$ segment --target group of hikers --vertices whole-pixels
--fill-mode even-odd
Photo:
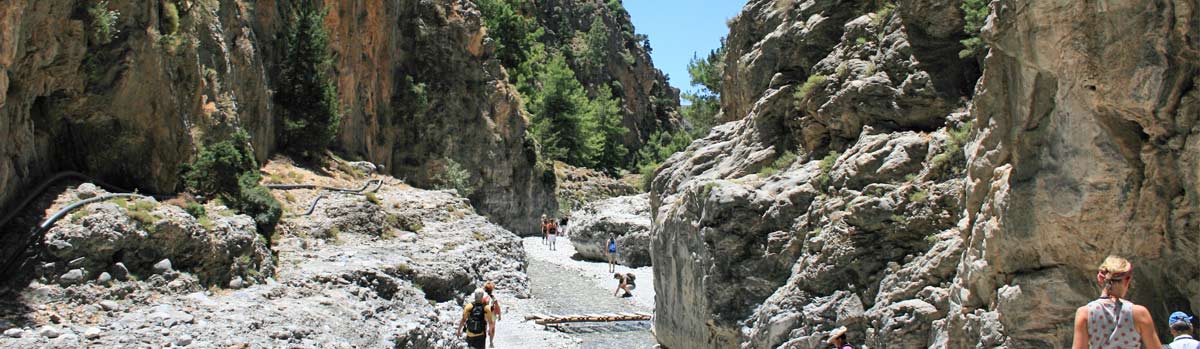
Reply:
[[[1074,321],[1073,349],[1114,349],[1118,348],[1169,349],[1200,349],[1200,342],[1193,337],[1193,317],[1182,311],[1174,311],[1166,320],[1173,338],[1171,342],[1164,345],[1159,340],[1151,314],[1146,307],[1134,303],[1125,298],[1131,286],[1133,275],[1133,265],[1127,260],[1117,256],[1108,256],[1098,268],[1096,279],[1102,289],[1099,297],[1076,310]],[[827,338],[826,344],[838,349],[854,349],[846,337],[847,327],[841,327],[834,330]]]
[[[543,244],[548,245],[550,250],[556,250],[556,237],[559,235],[566,237],[567,233],[568,218],[564,216],[556,220],[553,218],[546,215],[542,215],[540,225],[542,230],[543,240]]]

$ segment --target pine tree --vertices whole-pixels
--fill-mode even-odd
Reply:
[[[318,157],[332,142],[336,135],[340,119],[340,113],[335,82],[329,77],[330,57],[328,46],[328,36],[323,26],[327,10],[319,7],[314,0],[302,0],[297,3],[294,22],[287,29],[285,40],[285,59],[282,66],[279,87],[275,96],[284,120],[283,137],[284,148],[304,157]]]
[[[615,175],[619,169],[625,167],[624,159],[628,152],[623,143],[628,129],[622,126],[621,99],[612,97],[612,89],[606,85],[601,85],[597,93],[597,97],[591,101],[591,109],[587,118],[594,120],[595,128],[594,132],[589,132],[590,138],[591,151],[595,154],[594,166]]]
[[[715,122],[715,116],[719,110],[722,75],[724,65],[725,45],[722,37],[720,47],[712,51],[704,58],[694,57],[688,65],[688,71],[693,85],[699,85],[701,89],[695,92],[685,92],[682,97],[691,104],[683,108],[682,112],[686,120],[691,124],[693,137],[699,137],[705,135]]]
[[[589,167],[593,165],[593,151],[589,147],[585,136],[589,130],[595,127],[588,124],[593,121],[585,117],[589,107],[589,102],[583,88],[561,54],[555,52],[549,58],[543,69],[538,72],[536,81],[540,84],[536,90],[530,97],[529,110],[533,115],[533,134],[542,147],[544,155],[552,159],[564,161],[574,166]]]

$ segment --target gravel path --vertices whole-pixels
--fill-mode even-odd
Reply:
[[[580,261],[570,258],[576,252],[566,239],[560,239],[556,251],[551,251],[536,236],[523,240],[529,263],[527,272],[530,278],[532,298],[524,300],[500,296],[506,307],[504,318],[498,326],[497,348],[652,348],[655,344],[649,322],[632,322],[609,324],[575,324],[565,327],[562,331],[546,330],[530,321],[524,321],[524,315],[537,313],[558,315],[586,313],[631,312],[653,312],[653,285],[650,268],[631,269],[618,266],[618,271],[623,273],[632,272],[636,275],[639,287],[631,298],[614,297],[616,282],[608,271],[608,264]]]

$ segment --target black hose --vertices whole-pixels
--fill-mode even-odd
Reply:
[[[285,190],[298,189],[318,189],[337,192],[360,193],[364,191],[372,184],[377,184],[376,188],[369,191],[373,192],[378,190],[382,185],[382,179],[371,179],[364,183],[363,186],[357,189],[331,187],[308,184],[266,184],[265,186],[271,189]]]
[[[11,208],[7,214],[0,221],[0,227],[6,226],[10,220],[14,218],[43,193],[47,189],[52,185],[57,182],[68,179],[76,179],[85,182],[91,182],[109,191],[120,192],[128,192],[128,191],[105,182],[94,177],[73,171],[63,171],[56,174],[45,180],[37,187],[32,191],[27,194],[25,199],[19,204]]]
[[[47,229],[67,214],[80,207],[94,202],[123,197],[131,197],[146,198],[150,196],[132,193],[118,193],[116,194],[106,194],[82,200],[71,204],[61,209],[37,226],[35,232],[43,231]]]

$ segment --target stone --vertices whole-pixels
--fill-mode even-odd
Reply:
[[[102,335],[103,331],[99,328],[95,327],[87,327],[83,333],[83,337],[90,340],[98,339]]]
[[[229,281],[228,288],[236,290],[244,287],[244,281],[240,278],[242,277],[236,277]]]
[[[68,266],[71,267],[78,267],[83,266],[86,262],[87,264],[87,258],[83,257],[79,257],[68,262]]]
[[[12,328],[5,330],[3,333],[4,336],[12,338],[19,338],[23,336],[25,332],[24,330],[17,328]]]
[[[165,274],[174,271],[171,261],[168,259],[163,259],[153,265],[153,271],[157,274]]]
[[[62,334],[59,329],[51,326],[44,326],[39,328],[37,332],[39,336],[49,338],[58,338]]]
[[[107,272],[102,272],[96,279],[97,283],[102,285],[106,285],[110,284],[112,280],[112,276]]]
[[[192,336],[186,334],[182,334],[175,338],[174,345],[183,347],[188,346],[192,344],[193,340]]]
[[[129,272],[124,263],[118,262],[112,266],[112,276],[117,280],[123,281],[127,281],[129,277]]]
[[[65,285],[72,285],[77,284],[83,281],[84,277],[84,272],[80,269],[72,269],[63,275],[59,278],[60,282]]]
[[[121,308],[120,304],[114,301],[110,300],[104,300],[99,302],[99,304],[103,310],[108,311],[116,311]]]

